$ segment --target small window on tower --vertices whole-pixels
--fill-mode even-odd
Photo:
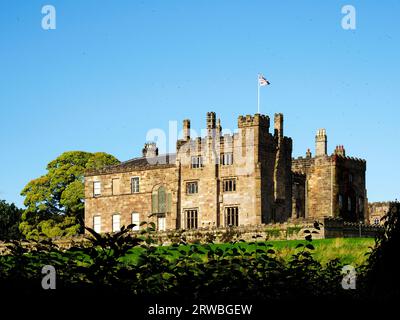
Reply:
[[[223,192],[232,192],[236,191],[236,179],[234,178],[230,179],[227,179],[223,180]]]
[[[192,182],[188,182],[186,185],[187,194],[194,194],[198,193],[198,182],[196,181]]]
[[[199,168],[203,167],[203,163],[202,158],[201,156],[192,156],[191,161],[191,168]]]
[[[188,210],[185,210],[185,225],[186,229],[197,229],[198,227],[198,213],[197,209],[192,209]]]
[[[232,165],[233,163],[233,153],[231,152],[227,153],[222,153],[220,159],[221,165]]]

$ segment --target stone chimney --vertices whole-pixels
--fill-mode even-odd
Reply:
[[[222,128],[220,119],[218,117],[217,124],[217,128],[216,132],[218,137],[220,137],[222,133]]]
[[[346,156],[346,153],[343,145],[340,145],[336,146],[334,153],[336,155],[344,157]]]
[[[318,129],[317,132],[315,139],[316,146],[315,149],[315,154],[318,158],[318,156],[323,156],[327,155],[327,139],[326,130],[324,129]]]
[[[185,119],[184,121],[183,119],[183,140],[187,141],[190,140],[190,121],[189,119]]]
[[[145,143],[144,147],[142,150],[142,156],[148,158],[150,158],[158,156],[158,149],[155,142],[148,142],[150,143]]]
[[[311,158],[312,157],[312,153],[311,153],[310,149],[307,149],[306,156],[306,158]]]
[[[207,112],[207,135],[210,137],[215,135],[216,123],[216,116],[215,112]]]

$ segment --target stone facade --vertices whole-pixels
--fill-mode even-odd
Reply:
[[[139,224],[144,221],[154,222],[159,230],[218,228],[230,226],[258,225],[299,219],[308,220],[331,216],[353,221],[365,219],[364,204],[366,200],[365,177],[365,161],[346,157],[343,148],[338,147],[332,156],[327,156],[327,140],[325,130],[319,130],[316,139],[317,156],[313,158],[308,150],[306,158],[292,159],[292,139],[284,135],[282,114],[275,114],[273,133],[270,132],[270,118],[266,115],[257,114],[238,117],[238,130],[235,134],[222,135],[222,127],[214,112],[208,112],[206,120],[206,135],[202,137],[191,137],[190,120],[183,120],[183,137],[176,142],[176,154],[159,155],[155,143],[146,143],[141,156],[117,165],[85,172],[85,224],[101,232],[117,231],[122,225]],[[343,205],[345,201],[350,201],[349,211]]]
[[[321,129],[317,131],[316,140],[316,156],[312,157],[312,153],[308,150],[305,158],[301,157],[292,160],[292,170],[296,177],[294,187],[297,190],[293,194],[292,204],[301,204],[293,207],[293,216],[308,219],[321,219],[324,217],[336,217],[353,222],[368,222],[367,194],[365,181],[366,165],[366,161],[361,159],[346,156],[344,146],[337,146],[332,155],[327,155],[327,138],[325,129]]]
[[[391,207],[395,202],[374,202],[368,204],[369,216],[369,221],[371,225],[382,225],[384,222],[382,218],[388,213]]]

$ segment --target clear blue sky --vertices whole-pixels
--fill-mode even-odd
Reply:
[[[400,171],[397,166],[400,155],[399,141],[400,99],[400,1],[266,1],[182,1],[167,0],[149,1],[2,1],[0,9],[0,198],[21,205],[23,200],[19,193],[28,181],[45,173],[46,164],[63,152],[69,150],[102,151],[111,153],[122,161],[139,155],[149,128],[168,129],[168,121],[190,118],[194,129],[205,128],[205,112],[213,110],[221,117],[223,128],[235,129],[238,115],[256,113],[256,75],[262,71],[272,84],[262,90],[262,112],[272,116],[277,111],[285,114],[285,134],[294,139],[294,156],[304,155],[307,148],[314,149],[314,138],[317,128],[326,127],[328,136],[328,151],[332,152],[336,144],[343,144],[348,154],[367,159],[367,187],[370,201],[389,200],[399,197]],[[45,31],[41,27],[41,7],[46,4],[54,4],[57,14],[57,29]],[[342,5],[353,4],[357,14],[357,30],[341,29]]]

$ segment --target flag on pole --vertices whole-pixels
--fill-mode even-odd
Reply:
[[[257,112],[260,113],[260,87],[270,85],[270,83],[262,74],[258,74],[258,83],[257,90],[258,88],[257,105]]]
[[[263,86],[270,85],[270,83],[263,75],[259,74],[259,86]]]

